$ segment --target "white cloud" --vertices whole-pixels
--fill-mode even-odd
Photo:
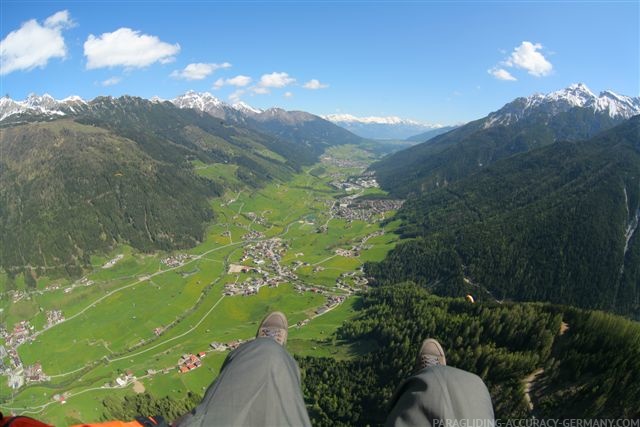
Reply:
[[[229,99],[232,103],[236,103],[241,101],[241,97],[246,91],[243,89],[238,89],[231,94],[229,95]]]
[[[506,70],[502,68],[495,68],[495,67],[488,70],[487,70],[489,74],[490,74],[494,77],[499,80],[510,81],[516,81],[517,79]]]
[[[295,79],[289,76],[288,73],[282,72],[274,72],[270,74],[266,74],[262,75],[259,84],[259,86],[267,88],[282,88],[289,85],[294,83]]]
[[[268,88],[259,86],[255,86],[257,87],[253,87],[252,90],[255,94],[269,94],[270,92]]]
[[[180,51],[180,45],[163,42],[157,37],[140,33],[129,28],[121,28],[115,31],[97,36],[90,34],[84,44],[84,53],[87,58],[87,69],[122,66],[129,68],[138,68],[147,66],[157,62],[166,63],[171,62],[175,59],[175,55]]]
[[[45,20],[43,26],[33,19],[22,24],[20,28],[9,33],[0,43],[0,75],[5,75],[17,70],[29,70],[39,67],[43,68],[51,58],[66,58],[67,50],[62,33],[64,29],[71,27],[73,23],[67,10],[56,12]]]
[[[74,25],[71,19],[67,10],[63,10],[55,13],[46,19],[43,25],[48,28],[68,28]]]
[[[303,87],[307,89],[314,90],[322,89],[324,88],[328,88],[329,86],[328,84],[324,84],[320,83],[320,81],[316,79],[311,79],[311,80],[305,83]]]
[[[113,77],[111,77],[101,82],[101,85],[104,86],[112,86],[117,84],[121,82],[123,78],[115,76]]]
[[[538,43],[532,43],[528,41],[523,41],[520,46],[516,47],[504,64],[511,67],[515,67],[526,70],[530,74],[537,77],[546,76],[550,74],[553,68],[552,64],[548,61],[540,51],[543,46]]]
[[[232,66],[229,62],[225,62],[220,64],[212,63],[193,63],[189,64],[182,70],[176,70],[171,73],[171,77],[187,80],[201,80],[205,78],[217,70],[220,69],[230,68]]]
[[[272,72],[274,73],[266,74],[262,75],[259,82],[254,86],[249,89],[255,94],[269,94],[271,88],[283,88],[292,84],[295,83],[296,80],[290,76],[285,72]]]
[[[285,92],[283,96],[287,98],[292,98],[294,96],[292,92],[288,91],[286,92]]]
[[[214,88],[219,89],[224,86],[244,87],[251,83],[252,80],[250,76],[238,75],[234,77],[225,79],[219,78],[214,84]]]

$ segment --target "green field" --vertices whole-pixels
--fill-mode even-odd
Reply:
[[[208,351],[210,343],[252,338],[261,319],[270,311],[279,310],[287,314],[291,326],[288,349],[294,354],[323,356],[344,359],[367,350],[349,346],[336,340],[335,332],[345,319],[353,316],[359,287],[355,285],[351,290],[336,287],[336,281],[342,274],[357,271],[366,260],[381,260],[396,243],[395,223],[387,225],[384,234],[370,239],[357,257],[337,256],[336,249],[350,247],[381,228],[380,224],[334,218],[330,208],[343,193],[329,185],[337,174],[354,175],[358,170],[343,170],[327,164],[318,164],[295,176],[289,182],[274,182],[256,191],[238,186],[237,190],[210,201],[216,220],[208,227],[205,241],[193,249],[174,253],[143,254],[123,245],[112,253],[92,257],[94,269],[82,280],[39,278],[37,290],[25,293],[16,301],[6,292],[0,301],[0,321],[10,331],[20,320],[29,320],[35,329],[35,339],[19,346],[18,352],[25,366],[40,362],[49,380],[12,390],[7,386],[7,378],[1,378],[0,405],[3,411],[30,414],[57,425],[98,420],[102,413],[102,400],[107,396],[123,396],[133,392],[132,386],[118,387],[113,380],[125,371],[132,371],[146,390],[157,396],[181,396],[189,390],[201,393],[216,376],[227,353],[210,351],[197,371],[181,374],[177,370],[177,361],[182,354]],[[259,278],[258,273],[229,273],[229,264],[240,264],[244,251],[271,238],[279,238],[287,245],[278,264],[295,272],[296,279],[283,280],[278,287],[262,287],[256,296],[223,296],[225,284]],[[207,178],[235,182],[234,166],[195,164],[196,172]],[[328,152],[333,156],[372,160],[368,153],[353,147],[341,147]],[[345,301],[319,316],[315,312],[324,305],[328,295],[345,295]],[[61,310],[67,320],[45,329],[48,310]],[[180,253],[192,257],[179,266],[168,266],[161,260]],[[296,284],[325,289],[325,295],[295,289]],[[52,396],[64,393],[68,397],[65,405],[54,400]],[[119,254],[122,258],[109,268],[102,267]],[[248,240],[242,238],[250,232],[258,232]],[[154,333],[155,327],[164,329],[160,336]],[[242,262],[256,267],[255,259]],[[299,328],[295,324],[306,319],[307,323]],[[7,277],[0,273],[0,284]],[[326,232],[317,230],[326,225]]]

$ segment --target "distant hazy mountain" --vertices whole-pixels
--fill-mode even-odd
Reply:
[[[418,193],[442,187],[476,172],[497,160],[562,140],[573,141],[587,139],[599,132],[610,128],[635,115],[640,114],[640,99],[619,95],[607,90],[596,97],[584,84],[576,84],[565,89],[545,95],[536,95],[517,99],[485,117],[467,124],[423,143],[394,154],[371,166],[383,187],[399,195]]]
[[[431,130],[406,138],[406,141],[416,142],[420,143],[421,142],[425,142],[437,136],[441,135],[459,127],[460,126],[444,126],[439,128]]]
[[[328,147],[336,145],[351,144],[360,145],[368,141],[316,115],[300,111],[288,111],[278,108],[271,108],[260,113],[249,116],[247,120],[248,125],[258,130],[273,136],[295,142],[300,145],[308,147],[315,155],[314,161]]]
[[[311,154],[309,149],[293,142],[272,137],[243,126],[235,125],[191,109],[181,109],[168,102],[155,102],[128,96],[117,98],[99,97],[87,103],[77,99],[58,101],[44,95],[19,102],[3,99],[4,115],[0,137],[0,195],[5,202],[0,207],[0,264],[11,275],[25,272],[25,278],[46,271],[52,274],[69,273],[76,274],[89,264],[91,254],[107,250],[118,244],[126,243],[142,250],[165,249],[191,246],[202,239],[206,222],[211,218],[208,197],[222,194],[230,184],[225,181],[200,178],[194,173],[190,159],[226,167],[240,185],[260,186],[272,179],[287,179]]]
[[[563,141],[498,161],[477,173],[447,186],[408,200],[399,213],[403,235],[416,238],[395,248],[382,263],[370,265],[367,271],[383,283],[393,283],[412,280],[445,294],[478,293],[485,296],[483,289],[487,289],[498,300],[509,299],[553,302],[616,311],[640,317],[640,115],[587,141],[569,142]]]
[[[392,116],[386,117],[358,117],[348,114],[330,114],[322,117],[346,129],[355,134],[365,138],[378,139],[388,139],[403,140],[417,134],[442,128],[442,125],[429,125],[415,121]]]

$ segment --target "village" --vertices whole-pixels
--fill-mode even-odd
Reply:
[[[388,212],[400,209],[405,201],[397,199],[356,199],[355,196],[345,196],[333,205],[331,212],[334,217],[346,219],[349,222],[357,220],[361,220],[371,223],[377,221]]]
[[[26,342],[32,341],[32,335],[35,329],[29,321],[22,321],[15,324],[13,329],[10,333],[4,328],[0,326],[0,337],[4,340],[6,347],[0,344],[0,371],[8,377],[8,386],[12,389],[17,389],[28,383],[47,381],[49,377],[45,375],[39,362],[33,364],[25,367],[22,362],[17,351],[17,347]],[[6,360],[9,364],[4,364]]]
[[[180,253],[161,259],[161,263],[171,268],[175,268],[179,267],[183,265],[192,258],[190,255],[184,253]]]
[[[367,168],[370,163],[362,160],[355,160],[343,158],[337,158],[325,153],[320,158],[321,163],[331,166],[334,166],[340,169],[359,169],[363,170]],[[336,173],[337,175],[340,173]]]
[[[358,176],[349,177],[346,180],[341,177],[343,176],[335,176],[335,179],[330,183],[334,188],[342,190],[349,192],[371,188],[379,188],[379,185],[376,179],[374,174],[371,172],[365,172]]]

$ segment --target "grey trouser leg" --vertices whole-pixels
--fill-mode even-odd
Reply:
[[[491,426],[494,420],[494,415],[490,395],[483,381],[476,375],[459,369],[447,366],[432,366],[424,369],[403,382],[396,392],[391,402],[392,408],[385,425],[394,427],[417,426],[446,427],[446,420],[465,420],[466,425]]]
[[[219,376],[206,392],[202,402],[192,412],[178,421],[176,425],[181,427],[208,426],[311,426],[302,395],[300,373],[297,364],[284,348],[270,338],[258,338],[241,346],[229,354],[223,365]]]

